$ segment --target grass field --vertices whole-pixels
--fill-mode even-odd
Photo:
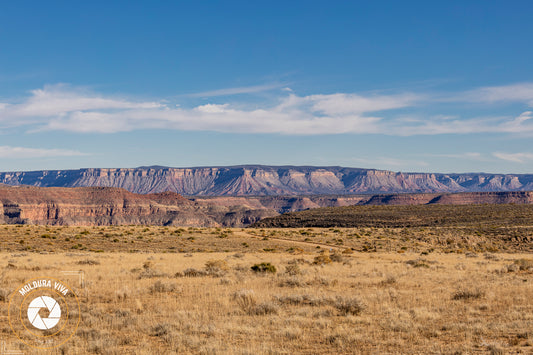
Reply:
[[[22,345],[13,335],[5,319],[9,294],[27,279],[45,276],[61,278],[75,289],[81,303],[81,324],[72,339],[51,353],[146,354],[198,353],[209,354],[262,354],[319,353],[338,354],[365,353],[452,354],[490,353],[533,353],[533,257],[510,242],[494,241],[492,236],[478,235],[475,241],[455,234],[453,229],[415,228],[196,229],[157,227],[76,227],[4,226],[0,240],[2,248],[0,304],[4,304],[0,332],[3,351],[22,350],[25,354],[50,353]],[[84,280],[82,284],[77,276],[69,276],[62,271],[82,271]]]

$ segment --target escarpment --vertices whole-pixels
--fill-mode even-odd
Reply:
[[[183,168],[160,167],[60,170],[0,173],[0,183],[11,185],[28,185],[46,187],[89,187],[94,186],[123,188],[131,192],[144,194],[170,191],[189,196],[233,196],[330,195],[396,193],[444,193],[467,192],[527,191],[533,190],[533,174],[495,174],[477,173],[455,174],[417,173],[394,172],[381,170],[338,167],[242,165],[242,166]]]

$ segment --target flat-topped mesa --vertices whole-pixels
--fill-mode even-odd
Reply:
[[[500,191],[524,191],[533,190],[533,174],[492,174],[478,173],[456,174],[416,173],[395,172],[380,170],[336,167],[244,165],[246,166],[179,168],[157,167],[63,170],[0,173],[0,183],[12,185],[26,185],[56,187],[74,187],[93,186],[120,187],[136,193],[152,193],[171,191],[184,195],[195,196],[215,196],[300,195],[374,193],[432,193],[455,192]]]

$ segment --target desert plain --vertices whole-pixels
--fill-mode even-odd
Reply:
[[[488,233],[479,225],[459,225],[439,227],[281,228],[188,228],[153,226],[54,226],[0,225],[1,267],[0,353],[9,354],[298,354],[465,354],[479,353],[500,354],[528,354],[533,352],[533,258],[529,249],[529,226],[500,226],[500,232]],[[80,322],[74,334],[67,342],[51,350],[30,348],[15,337],[7,321],[7,306],[13,291],[26,280],[45,276],[61,278],[73,288],[80,302]]]

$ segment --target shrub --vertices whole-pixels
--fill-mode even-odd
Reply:
[[[305,263],[309,264],[309,262],[308,262],[303,258],[296,258],[298,259],[293,259],[289,261],[288,262],[289,265],[302,264],[307,264]]]
[[[152,327],[150,334],[150,335],[160,337],[168,334],[169,332],[170,334],[171,329],[170,325],[165,323],[161,323]]]
[[[328,287],[329,286],[335,286],[338,284],[338,280],[336,279],[330,279],[323,277],[315,276],[311,283],[315,285]]]
[[[257,303],[254,291],[249,289],[241,289],[243,290],[236,291],[232,296],[232,300],[236,302],[239,307],[246,313],[250,313]]]
[[[330,258],[332,262],[342,262],[344,261],[344,257],[339,253],[338,254],[337,252],[331,255],[330,254]]]
[[[485,295],[483,291],[478,289],[474,290],[470,289],[463,289],[456,291],[452,296],[452,300],[465,300],[478,299]]]
[[[335,306],[342,315],[346,315],[350,314],[354,315],[358,315],[363,312],[366,307],[364,303],[358,298],[354,297],[345,299],[340,297],[336,300]]]
[[[208,273],[213,274],[220,273],[221,271],[225,271],[229,270],[228,263],[224,260],[221,259],[217,260],[210,260],[205,263],[205,268]]]
[[[165,284],[158,280],[151,287],[150,285],[149,291],[151,294],[158,293],[166,293],[173,292],[176,290],[176,286],[172,284]]]
[[[86,260],[81,260],[77,262],[77,264],[82,265],[100,265],[100,262],[92,259],[84,259]]]
[[[166,274],[159,271],[160,270],[150,269],[151,268],[142,270],[138,276],[138,279],[148,278],[152,278],[159,277],[167,276]]]
[[[519,270],[524,271],[533,271],[533,259],[525,259],[521,258],[523,259],[518,259],[513,261],[513,263],[519,267]]]
[[[304,281],[301,278],[294,276],[290,277],[288,277],[280,280],[278,284],[279,287],[302,287],[307,286],[308,283]]]
[[[249,310],[248,314],[253,315],[262,315],[273,314],[277,314],[279,309],[277,305],[270,302],[259,303],[258,305],[253,307]]]
[[[270,263],[267,263],[263,262],[263,263],[253,265],[251,268],[251,270],[255,272],[267,273],[276,273],[276,267]]]
[[[292,265],[288,265],[285,270],[285,273],[292,276],[301,275],[302,273],[301,269],[300,269],[299,265],[295,264],[290,264]]]
[[[320,306],[325,305],[331,305],[335,300],[325,297],[316,297],[306,294],[302,295],[293,295],[279,296],[275,296],[274,299],[281,304],[298,305]]]
[[[426,262],[426,260],[422,259],[419,259],[415,260],[410,260],[406,261],[406,264],[410,265],[416,268],[420,267],[429,268],[429,266]]]
[[[321,265],[328,264],[332,262],[332,259],[328,256],[330,255],[322,254],[320,255],[319,255],[314,258],[313,264],[317,265]]]
[[[208,274],[208,272],[204,270],[200,270],[193,268],[189,268],[183,271],[183,276],[190,277],[194,277],[207,276]]]
[[[380,285],[385,286],[395,284],[397,281],[395,277],[393,276],[388,276],[388,277],[380,282]]]

